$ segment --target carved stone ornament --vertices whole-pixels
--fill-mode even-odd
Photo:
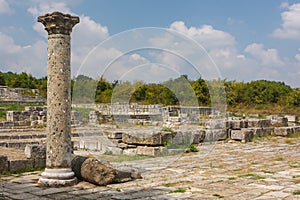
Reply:
[[[73,26],[78,23],[79,23],[79,17],[75,16],[71,16],[70,14],[64,14],[56,11],[50,14],[47,14],[43,16],[39,16],[38,18],[38,22],[40,22],[45,26],[45,30],[47,31],[49,35],[54,34],[61,34],[70,35],[70,34],[72,31]]]

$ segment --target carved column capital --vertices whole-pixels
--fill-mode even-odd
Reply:
[[[71,31],[72,33],[72,29],[78,22],[79,24],[79,17],[75,16],[71,16],[70,14],[65,14],[58,12],[52,12],[54,13],[43,15],[45,16],[39,16],[38,18],[38,22],[41,22],[45,27],[45,29],[48,33],[48,35],[55,34],[61,34],[70,35]]]

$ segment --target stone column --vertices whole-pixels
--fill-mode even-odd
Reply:
[[[71,85],[70,60],[70,36],[73,26],[79,22],[79,18],[68,14],[63,14],[59,12],[53,12],[53,13],[38,17],[38,22],[41,22],[45,27],[45,29],[48,33],[48,66],[47,97],[47,140],[46,163],[46,168],[38,182],[45,186],[67,186],[76,184],[76,180],[74,173],[71,169],[71,155],[72,151],[71,140],[71,99],[70,95]]]

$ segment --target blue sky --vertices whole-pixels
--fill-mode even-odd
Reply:
[[[57,10],[66,13],[79,16],[82,22],[74,27],[72,35],[72,76],[82,73],[91,76],[100,76],[108,62],[118,58],[104,74],[109,80],[122,78],[137,79],[148,81],[160,81],[169,77],[174,77],[181,73],[193,78],[206,74],[198,67],[198,74],[192,71],[190,66],[178,56],[171,55],[168,50],[172,51],[179,42],[181,49],[175,49],[182,55],[189,59],[195,60],[188,51],[201,54],[199,49],[186,49],[182,46],[192,45],[192,40],[204,47],[207,57],[203,60],[197,59],[198,64],[206,62],[208,57],[213,60],[208,66],[216,68],[219,76],[228,80],[247,81],[263,79],[282,81],[294,87],[300,87],[300,1],[292,0],[217,0],[191,0],[187,1],[179,0],[83,0],[61,1],[15,0],[0,0],[0,70],[18,72],[24,71],[38,77],[46,76],[47,56],[47,35],[41,24],[37,23],[37,16]],[[143,40],[152,41],[146,44],[161,50],[138,50],[127,53],[122,49],[133,44],[137,47],[144,42],[134,40],[134,36],[121,33],[128,30],[132,34],[130,30],[144,27],[154,27],[163,28],[164,30],[146,29],[153,33],[143,35]],[[191,39],[187,41],[179,36],[174,37],[164,32],[169,30],[178,32]],[[120,38],[114,36],[120,34]]]

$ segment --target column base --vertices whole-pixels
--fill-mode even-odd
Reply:
[[[43,186],[48,187],[55,187],[72,186],[76,184],[77,183],[77,179],[74,175],[74,172],[69,168],[64,168],[50,169],[46,168],[44,172],[41,175],[43,176],[39,179],[38,183]]]

